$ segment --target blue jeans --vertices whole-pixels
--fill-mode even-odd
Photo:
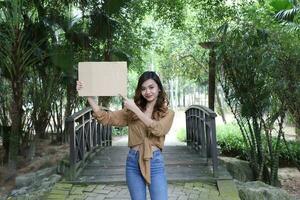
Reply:
[[[139,158],[139,152],[135,150],[130,149],[127,157],[126,166],[126,180],[127,184],[130,194],[132,200],[146,200],[146,183],[140,171],[138,162]],[[160,150],[153,151],[153,157],[151,160],[151,183],[149,186],[149,191],[151,200],[168,200],[167,182],[165,173],[164,160],[163,156]]]

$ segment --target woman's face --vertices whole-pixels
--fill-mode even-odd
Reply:
[[[160,91],[160,90],[156,82],[152,79],[149,79],[147,80],[142,84],[141,91],[142,96],[148,101],[146,102],[151,102],[156,101],[157,98]]]

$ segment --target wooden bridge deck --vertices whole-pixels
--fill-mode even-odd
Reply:
[[[189,150],[187,146],[165,146],[163,153],[165,161],[167,177],[169,182],[180,181],[210,181],[214,182],[218,180],[232,179],[228,172],[221,166],[218,167],[217,177],[213,176],[211,164],[207,165],[206,158],[201,158],[200,154],[193,150]],[[116,146],[110,146],[112,147],[107,147],[98,152],[95,157],[91,160],[83,170],[76,180],[72,181],[74,183],[125,183],[125,170],[126,156],[128,152],[128,147]]]

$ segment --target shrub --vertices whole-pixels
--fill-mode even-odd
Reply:
[[[236,123],[230,123],[223,125],[219,125],[216,127],[217,139],[217,143],[221,148],[221,154],[225,156],[237,157],[244,160],[249,160],[247,153],[247,148],[245,144],[241,133],[239,127]],[[296,162],[300,166],[300,143],[296,141],[287,141],[287,145],[290,151],[290,153],[285,145],[283,141],[279,144],[279,162],[280,166],[294,166]],[[182,128],[177,131],[176,138],[182,142],[186,142],[186,128]],[[265,138],[263,138],[263,145],[267,145]],[[274,144],[277,138],[272,138],[273,142]]]
[[[112,130],[112,136],[119,136],[128,135],[128,127],[113,127]]]
[[[279,148],[279,162],[280,166],[294,166],[296,162],[299,166],[300,164],[300,143],[296,141],[287,141],[287,143],[288,149],[286,147],[284,143],[285,142],[280,143]],[[288,151],[289,148],[290,151]]]
[[[216,131],[217,129],[217,144],[221,147],[221,151],[222,155],[229,156],[238,157],[245,160],[249,160],[247,154],[247,148],[245,144],[241,133],[237,124],[231,123],[232,124],[221,125],[217,126]],[[300,143],[296,141],[287,141],[287,145],[290,151],[290,153],[282,140],[279,146],[279,162],[280,166],[294,166],[296,162],[300,166]],[[266,139],[263,136],[263,146],[267,145]],[[272,138],[272,143],[275,144],[276,138]]]
[[[181,128],[177,131],[176,135],[177,139],[182,142],[186,142],[186,128]]]
[[[222,125],[218,125],[216,128],[217,138],[217,142],[218,144],[221,148],[221,154],[224,155],[234,157],[238,157],[242,159],[247,160],[247,151],[246,146],[244,143],[242,135],[239,128],[237,124],[233,123],[228,123],[230,124]]]

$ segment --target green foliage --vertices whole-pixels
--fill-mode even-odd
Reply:
[[[229,124],[219,125],[216,127],[217,139],[217,143],[221,148],[221,154],[225,156],[237,157],[241,159],[249,161],[249,150],[246,145],[243,139],[239,126],[235,123],[227,123]],[[295,166],[296,162],[300,166],[300,143],[295,141],[287,141],[288,149],[285,144],[282,140],[279,145],[279,163],[281,167],[290,166]],[[186,142],[186,128],[182,128],[177,131],[176,136],[178,140],[182,142]],[[267,147],[267,142],[264,136],[262,142],[263,146]],[[276,142],[276,138],[274,136],[272,139],[274,144]],[[271,158],[267,158],[268,160]]]
[[[166,22],[169,22],[173,27],[177,28],[183,25],[182,24],[182,23],[185,17],[184,15],[185,1],[183,0],[166,0],[162,1],[158,0],[155,0],[151,1],[146,1],[148,5],[148,6],[153,8],[154,13],[153,13],[157,20],[158,18],[162,19]]]
[[[176,137],[179,141],[183,142],[186,142],[186,128],[181,128],[177,131],[176,136]]]
[[[216,128],[217,138],[217,142],[218,144],[221,148],[221,152],[223,155],[235,157],[239,157],[239,158],[247,160],[247,151],[248,151],[244,141],[240,130],[238,125],[235,123],[231,123],[223,125],[218,125]]]
[[[221,154],[227,156],[237,157],[241,159],[247,160],[249,161],[248,150],[243,139],[239,126],[235,123],[229,123],[231,124],[219,125],[217,127],[217,142],[221,149]],[[285,144],[282,140],[279,145],[278,151],[279,155],[279,164],[284,167],[285,166],[295,166],[296,164],[300,165],[300,143],[295,141],[287,141],[288,149]],[[263,146],[267,146],[267,141],[265,137],[263,137]],[[274,136],[272,139],[274,144],[276,142],[276,138]],[[266,158],[269,160],[271,158]]]
[[[283,136],[282,127],[285,116],[285,111],[293,106],[293,115],[298,116],[299,107],[294,105],[299,104],[298,85],[299,79],[294,77],[299,77],[299,61],[294,54],[297,54],[299,59],[299,52],[295,46],[299,41],[299,37],[294,33],[286,33],[272,15],[270,11],[264,7],[253,5],[242,9],[243,18],[230,23],[228,27],[220,38],[222,42],[218,49],[219,67],[219,79],[225,94],[226,100],[239,125],[247,150],[247,154],[256,177],[256,178],[271,184],[276,184],[278,166],[279,152],[279,145],[282,141]],[[270,167],[270,172],[264,169]],[[276,139],[272,138],[275,133]],[[296,49],[291,52],[290,49]],[[290,36],[288,40],[287,35]]]
[[[113,127],[112,132],[112,136],[121,136],[128,135],[128,127]]]
[[[275,12],[278,12],[285,9],[289,9],[292,8],[293,5],[292,4],[289,0],[270,0],[269,5],[273,8]]]
[[[129,2],[128,0],[106,0],[108,1],[104,1],[103,6],[104,9],[106,13],[112,14],[116,14],[120,13],[120,11],[125,5],[125,4]]]
[[[128,74],[128,88],[127,86],[128,90],[127,93],[129,98],[133,98],[135,93],[135,89],[137,86],[138,82],[139,74],[133,71],[130,71]]]
[[[285,166],[289,165],[294,166],[296,162],[297,163],[299,167],[300,163],[300,143],[296,141],[287,141],[287,143],[288,149],[283,141],[282,143],[281,141],[279,148],[279,159],[280,165]]]

